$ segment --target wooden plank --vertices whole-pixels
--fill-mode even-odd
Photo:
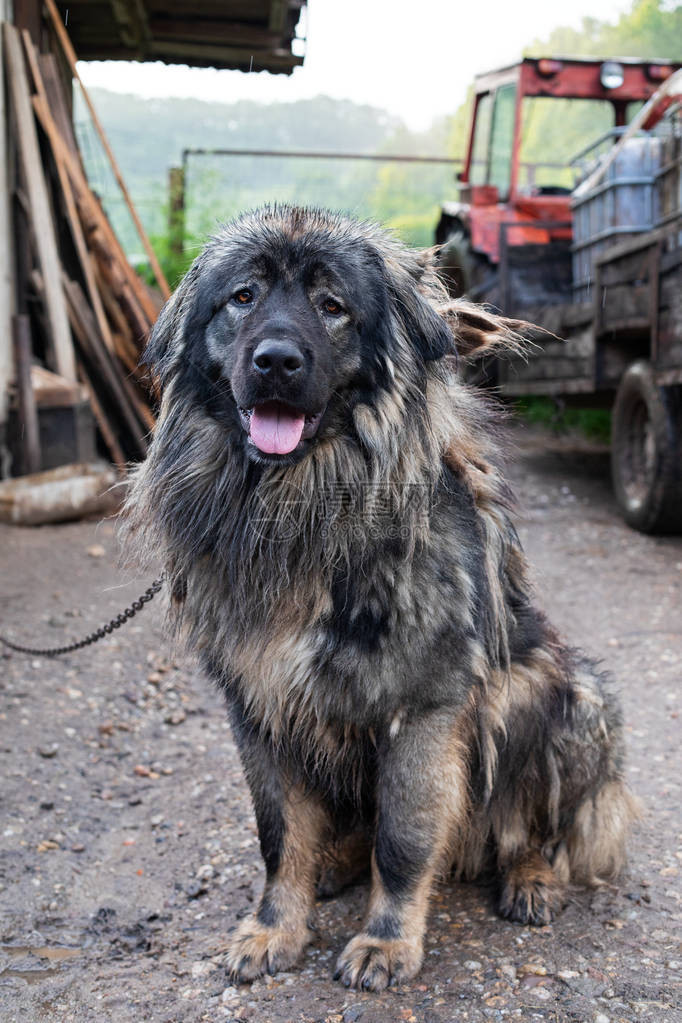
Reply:
[[[105,386],[112,399],[138,453],[144,457],[147,449],[146,435],[146,424],[140,421],[125,389],[118,366],[113,362],[110,354],[103,345],[97,333],[96,323],[84,299],[84,295],[78,283],[64,278],[64,287],[68,302],[69,313],[74,330],[80,346],[92,365],[97,370],[98,388]]]
[[[9,195],[8,167],[10,158],[6,126],[8,122],[4,67],[4,50],[0,45],[0,426],[6,421],[8,409],[8,388],[14,377],[12,331],[12,315],[14,304],[13,276],[12,271],[14,263]],[[7,16],[4,0],[0,4],[0,14],[3,18]]]
[[[656,372],[655,376],[656,382],[659,386],[664,386],[682,384],[682,367],[679,368]]]
[[[29,40],[27,53],[32,54],[29,58],[36,83],[40,83],[38,95],[33,98],[33,106],[52,148],[71,233],[90,301],[101,336],[109,349],[113,351],[113,343],[111,333],[96,283],[89,253],[79,217],[68,173],[60,156],[64,149],[56,143],[58,133],[56,125],[49,112],[37,62]]]
[[[170,252],[175,256],[181,258],[183,254],[185,223],[185,172],[183,166],[169,168],[169,224],[168,222]]]
[[[79,359],[78,370],[82,385],[85,389],[96,422],[113,462],[122,474],[126,472],[126,458],[119,444],[114,430],[98,399],[86,366]]]
[[[71,114],[63,83],[55,55],[51,53],[39,54],[38,61],[41,75],[46,95],[47,105],[56,124],[60,135],[73,155],[80,161],[80,154],[75,136]]]
[[[54,227],[42,165],[19,33],[13,26],[5,24],[3,33],[11,100],[17,129],[18,145],[28,195],[35,246],[44,285],[44,293],[50,331],[58,372],[69,380],[76,381],[76,365],[67,311],[61,284],[61,270]]]
[[[130,196],[108,140],[88,93],[80,78],[76,65],[77,57],[53,0],[45,0],[50,17],[65,56],[71,68],[74,78],[79,82],[85,102],[89,110],[95,127],[111,165],[114,174],[150,263],[160,289],[166,299],[170,297],[171,292],[162,270]]]
[[[73,188],[74,197],[85,233],[87,242],[107,264],[108,272],[120,285],[115,290],[116,296],[126,283],[126,301],[134,314],[134,328],[141,338],[145,337],[158,315],[158,310],[146,290],[143,281],[139,278],[130,264],[101,206],[91,190],[79,161],[75,158],[59,135],[53,133],[50,141],[58,152],[60,160],[66,168]],[[40,120],[44,109],[39,103],[36,112]],[[42,119],[40,123],[48,133],[47,120],[43,126]]]
[[[611,329],[613,323],[626,321],[630,318],[634,321],[649,321],[649,282],[637,284],[622,284],[615,286],[605,287],[604,299],[602,309],[602,328],[606,330]]]
[[[69,407],[82,402],[84,398],[81,386],[76,383],[70,382],[38,365],[31,365],[31,383],[37,407]]]
[[[31,377],[32,343],[29,317],[23,313],[12,317],[12,332],[14,347],[14,358],[16,369],[17,407],[21,428],[22,455],[21,466],[23,474],[38,472],[41,467],[41,452],[37,409]]]

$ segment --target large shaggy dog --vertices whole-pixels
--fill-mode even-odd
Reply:
[[[524,557],[510,517],[508,493],[498,466],[493,415],[483,399],[457,379],[457,357],[505,339],[506,323],[474,308],[452,304],[424,262],[376,229],[321,211],[268,207],[233,222],[209,243],[159,317],[146,354],[163,388],[161,412],[148,458],[135,475],[128,508],[138,548],[166,568],[178,617],[209,673],[224,691],[255,809],[267,878],[257,912],[241,924],[231,945],[229,969],[241,981],[291,966],[306,945],[317,884],[330,893],[371,865],[371,891],[364,925],[338,957],[337,975],[347,984],[376,990],[414,976],[420,967],[429,896],[435,878],[453,869],[461,878],[496,872],[500,914],[523,923],[550,922],[569,879],[590,883],[618,872],[633,804],[622,780],[621,711],[606,682],[585,658],[566,648],[531,600]]]

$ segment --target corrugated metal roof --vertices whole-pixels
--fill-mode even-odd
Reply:
[[[79,59],[161,61],[165,63],[290,74],[293,68],[303,63],[303,57],[292,53],[292,43],[301,11],[307,0],[199,0],[193,3],[188,0],[62,0],[58,5]]]

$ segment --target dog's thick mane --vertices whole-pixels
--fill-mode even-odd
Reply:
[[[462,302],[450,301],[428,258],[411,252],[377,231],[368,234],[386,268],[399,316],[388,310],[391,350],[382,353],[391,383],[354,407],[352,433],[319,440],[300,463],[282,468],[255,465],[244,456],[242,444],[229,442],[225,426],[179,395],[184,362],[190,358],[181,340],[198,276],[215,257],[211,248],[201,256],[161,317],[150,345],[165,389],[154,442],[148,458],[134,473],[127,506],[127,530],[132,549],[150,566],[164,565],[176,601],[173,606],[181,619],[184,594],[191,589],[196,599],[209,603],[220,593],[221,619],[254,630],[267,630],[268,618],[286,595],[286,605],[303,617],[312,614],[311,595],[331,586],[334,573],[357,574],[370,564],[377,541],[395,523],[396,549],[409,560],[429,533],[424,515],[448,469],[461,482],[473,500],[484,542],[486,577],[494,610],[486,644],[492,668],[508,664],[507,625],[510,586],[525,587],[525,564],[510,517],[510,493],[499,467],[498,438],[501,414],[494,404],[465,385],[458,375],[458,352],[469,359],[493,347],[518,347],[517,324]],[[425,362],[416,357],[406,324],[418,322],[426,305],[451,334],[451,355]],[[344,238],[367,245],[368,226],[344,222]],[[192,615],[188,641],[202,647],[201,621],[209,615]],[[239,220],[215,239],[214,246],[232,245],[240,230]],[[205,586],[206,571],[213,577],[210,587]],[[311,566],[317,585],[310,586]]]
[[[314,566],[316,576],[329,582],[335,570],[358,572],[365,556],[370,557],[375,536],[387,529],[386,511],[399,525],[406,558],[421,544],[424,510],[431,502],[443,464],[449,467],[467,488],[474,501],[485,540],[487,581],[498,608],[497,622],[504,624],[510,559],[517,561],[513,575],[518,584],[522,556],[510,517],[511,496],[498,464],[497,435],[500,417],[495,408],[457,380],[452,366],[432,365],[416,425],[414,403],[399,414],[395,395],[375,406],[363,405],[354,416],[359,438],[338,437],[320,442],[300,464],[284,468],[262,468],[247,462],[236,447],[225,443],[224,427],[173,399],[173,382],[169,384],[158,425],[155,449],[134,475],[127,508],[128,529],[134,534],[136,551],[149,566],[165,565],[173,592],[182,593],[190,580],[199,580],[208,565],[211,573],[223,574],[233,613],[253,627],[265,626],[271,606],[286,590],[297,591],[297,579]],[[501,631],[498,640],[498,662],[506,663],[505,638]]]

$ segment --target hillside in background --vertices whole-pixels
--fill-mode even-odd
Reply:
[[[213,104],[193,99],[150,99],[93,89],[91,93],[138,209],[174,280],[188,262],[172,264],[167,254],[168,168],[180,164],[183,148],[308,149],[327,151],[462,156],[465,151],[472,91],[451,117],[434,123],[429,132],[411,133],[398,117],[378,108],[323,96],[291,103],[265,104],[219,97]],[[456,198],[455,167],[329,160],[194,156],[189,159],[187,178],[187,252],[190,256],[216,224],[242,210],[270,200],[322,205],[378,220],[397,231],[410,245],[430,245],[442,200]],[[588,17],[579,29],[559,27],[546,39],[532,41],[525,52],[530,55],[582,55],[682,59],[682,6],[672,0],[634,0],[632,7],[613,24]],[[522,156],[529,163],[569,159],[588,139],[598,136],[607,126],[604,109],[584,104],[558,112],[557,105],[537,101],[524,117],[525,139]],[[90,175],[130,256],[139,255],[140,245],[84,108],[76,95],[76,127]],[[571,185],[570,173],[559,183]]]
[[[156,237],[166,231],[169,167],[180,165],[183,148],[223,148],[331,151],[369,153],[383,152],[442,155],[447,151],[449,125],[443,121],[424,134],[410,133],[400,120],[383,110],[323,96],[297,102],[268,105],[246,101],[209,103],[192,99],[149,99],[94,89],[90,92],[145,226]],[[397,165],[360,161],[192,156],[187,163],[187,227],[191,243],[240,210],[268,201],[285,201],[319,204],[391,223],[415,244],[430,244],[441,198],[455,191],[452,166]],[[134,254],[139,247],[99,144],[83,108],[76,104],[76,126],[90,175],[129,251]]]

